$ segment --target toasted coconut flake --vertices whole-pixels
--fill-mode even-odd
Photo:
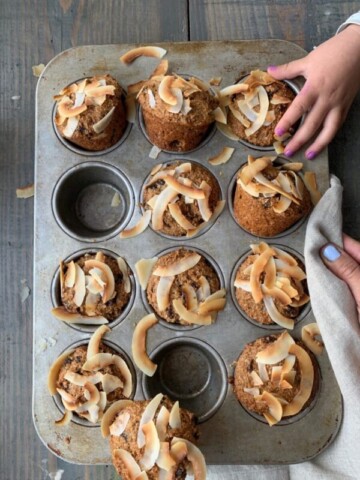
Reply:
[[[114,391],[119,388],[122,388],[124,385],[120,378],[116,376],[109,374],[104,374],[102,378],[102,383],[103,391],[107,394],[108,394]]]
[[[295,355],[287,355],[282,365],[282,373],[283,375],[290,372],[293,369],[296,359]]]
[[[287,380],[283,379],[282,379],[279,384],[282,389],[292,389],[293,387]]]
[[[219,106],[213,111],[214,117],[214,119],[218,122],[222,124],[227,124],[227,113],[224,107],[220,106]]]
[[[276,268],[278,273],[280,272],[300,281],[306,279],[306,275],[305,273],[298,265],[294,266],[290,265],[283,260],[279,258],[280,259],[275,259]]]
[[[68,265],[67,263],[67,268],[66,273],[64,279],[64,283],[65,287],[71,288],[74,286],[76,277],[76,270],[74,261],[71,261]]]
[[[187,309],[191,311],[195,311],[198,307],[198,304],[197,293],[194,288],[190,285],[186,284],[182,286],[182,291],[184,295]],[[205,277],[200,277],[203,278]]]
[[[250,374],[251,378],[252,378],[253,386],[259,386],[263,385],[263,382],[261,378],[254,369]]]
[[[209,84],[213,86],[219,86],[221,84],[222,78],[223,77],[214,77],[209,80]]]
[[[190,269],[197,265],[201,258],[199,254],[194,252],[188,255],[169,265],[159,266],[153,271],[153,275],[162,277],[165,276],[171,276],[178,275],[185,272]]]
[[[89,371],[97,371],[110,365],[114,363],[113,359],[113,355],[110,353],[99,353],[94,355],[83,364],[82,369],[82,370]]]
[[[156,461],[159,456],[160,450],[160,442],[158,437],[156,428],[154,423],[152,420],[142,426],[142,430],[144,434],[145,438],[145,449],[142,457],[140,461],[140,466],[145,470],[150,470],[154,466]]]
[[[290,199],[285,197],[286,196],[281,195],[279,200],[273,207],[273,211],[274,209],[275,213],[283,213],[290,207],[291,203],[292,203]]]
[[[148,100],[150,107],[150,108],[154,109],[156,105],[156,102],[155,97],[151,89],[149,88],[147,91],[148,96]]]
[[[107,127],[110,123],[115,110],[115,109],[114,105],[107,113],[103,118],[93,125],[93,127],[94,131],[98,134],[102,133]]]
[[[246,186],[242,181],[240,177],[237,180],[237,184],[239,184],[243,190],[249,194],[250,195],[257,198],[261,194],[265,196],[269,196],[270,197],[275,195],[275,193],[273,189],[269,188],[257,183],[253,183],[251,180]]]
[[[68,425],[71,421],[73,416],[73,412],[68,410],[65,410],[65,412],[62,418],[58,420],[55,421],[55,425],[58,426],[64,426]]]
[[[113,96],[115,92],[115,86],[113,85],[101,85],[94,88],[90,88],[90,85],[86,87],[85,91],[87,96],[96,98],[100,98],[107,95]]]
[[[70,117],[75,117],[87,110],[87,108],[86,104],[81,105],[77,107],[74,107],[72,102],[69,97],[63,97],[63,99],[58,105],[58,112],[61,117],[72,118]]]
[[[263,295],[260,283],[260,276],[263,272],[269,260],[275,253],[269,246],[264,252],[260,254],[258,258],[256,258],[253,264],[250,275],[250,282],[251,292],[255,303],[259,303],[262,299]]]
[[[161,442],[160,445],[160,450],[159,455],[156,461],[156,464],[161,468],[167,471],[169,471],[172,467],[176,465],[176,461],[174,460],[170,454],[170,446],[169,442]]]
[[[160,311],[164,311],[170,304],[170,291],[175,277],[173,276],[170,277],[160,277],[159,284],[158,282],[156,293],[156,300]]]
[[[291,103],[291,99],[280,95],[278,93],[274,93],[271,98],[270,103],[274,105],[285,104]]]
[[[304,183],[310,194],[313,205],[317,204],[321,197],[321,193],[318,189],[316,178],[316,174],[313,172],[309,172],[309,171],[304,173]]]
[[[193,186],[188,186],[184,183],[182,183],[180,178],[177,179],[170,175],[169,175],[164,178],[167,185],[169,186],[178,193],[198,200],[205,198],[205,192],[202,190]]]
[[[170,428],[177,429],[181,428],[181,419],[180,412],[179,403],[180,402],[176,401],[173,406],[170,412],[169,421]]]
[[[167,52],[166,50],[160,47],[154,46],[143,46],[145,47],[140,47],[132,49],[127,52],[120,57],[120,61],[126,64],[130,64],[132,62],[137,58],[141,56],[158,58],[162,58]]]
[[[150,151],[149,156],[149,158],[156,159],[157,159],[158,155],[160,154],[162,150],[158,147],[155,145],[154,144]]]
[[[185,98],[183,101],[180,113],[184,115],[186,115],[192,110],[191,103],[190,99],[189,98]]]
[[[315,322],[310,324],[306,325],[302,328],[301,336],[304,343],[309,349],[313,353],[316,355],[320,355],[323,352],[324,346],[323,342],[316,339],[315,337],[321,335],[318,325]]]
[[[283,415],[283,408],[281,404],[277,398],[273,395],[266,391],[264,391],[261,396],[261,401],[264,401],[268,406],[270,414],[278,423],[280,421]]]
[[[291,255],[285,251],[276,247],[272,247],[275,252],[277,258],[290,265],[290,266],[294,266],[298,265],[298,263],[296,259]]]
[[[204,457],[200,450],[194,444],[187,440],[182,438],[174,437],[171,442],[172,446],[178,442],[182,442],[185,443],[188,452],[187,455],[188,460],[191,461],[194,478],[197,480],[206,480],[206,465]],[[171,451],[172,453],[172,448]]]
[[[285,330],[278,338],[278,339],[263,350],[257,353],[256,358],[256,362],[272,365],[278,363],[283,360],[288,356],[291,345],[295,344],[293,338]]]
[[[131,291],[131,283],[130,278],[128,272],[128,267],[125,261],[122,257],[117,257],[117,261],[118,265],[123,277],[124,289],[125,293],[130,293]]]
[[[177,105],[178,101],[175,91],[171,88],[172,84],[176,77],[169,75],[168,76],[164,76],[159,85],[158,90],[159,97],[160,97],[162,101],[169,105],[173,106]]]
[[[264,285],[267,289],[271,289],[275,287],[276,279],[276,265],[273,257],[270,257],[264,269],[265,275],[264,281]],[[272,249],[276,252],[275,248]]]
[[[226,298],[217,298],[209,300],[209,296],[199,307],[197,311],[199,315],[206,315],[213,312],[217,312],[224,309],[226,305]]]
[[[134,402],[131,400],[119,400],[114,403],[106,410],[102,419],[101,426],[101,432],[104,439],[110,435],[110,427],[114,421],[119,412],[120,412],[128,406]]]
[[[63,131],[64,136],[67,138],[71,138],[76,130],[79,123],[79,121],[77,117],[71,117],[67,119],[67,121],[65,129]]]
[[[67,380],[75,385],[82,386],[89,382],[95,384],[96,384],[102,381],[103,375],[102,373],[98,372],[92,375],[84,375],[80,374],[70,371],[69,371],[64,375],[64,379]]]
[[[140,467],[132,455],[127,451],[123,449],[115,449],[113,452],[113,456],[115,460],[116,461],[120,461],[124,466],[130,477],[130,480],[135,480],[140,476],[142,472]]]
[[[127,364],[123,358],[118,355],[112,355],[112,361],[120,371],[123,378],[124,378],[123,395],[126,397],[130,397],[133,387],[133,382],[131,373]]]
[[[96,405],[100,400],[100,393],[96,386],[92,383],[91,382],[87,382],[84,386],[84,395],[87,400],[87,404],[89,405],[93,404]]]
[[[198,282],[200,286],[199,287],[196,293],[196,296],[199,302],[205,301],[206,298],[210,296],[211,292],[210,287],[210,285],[206,277],[202,276],[201,275]]]
[[[120,436],[125,430],[129,421],[130,417],[130,413],[128,412],[123,412],[119,414],[118,414],[114,422],[110,425],[109,429],[109,433],[112,435],[116,436]]]
[[[135,123],[136,117],[136,102],[134,96],[132,96],[128,95],[125,101],[126,109],[126,118],[129,123]]]
[[[201,90],[205,91],[209,91],[210,90],[210,86],[207,82],[202,80],[199,78],[195,77],[191,77],[190,82],[191,84],[196,86],[197,87]]]
[[[276,307],[273,299],[271,296],[265,295],[263,298],[264,303],[266,310],[273,322],[283,327],[284,328],[293,329],[294,327],[294,323],[295,323],[293,319],[286,317],[279,312]]]
[[[249,394],[255,397],[259,396],[260,395],[260,391],[259,388],[255,387],[247,388],[246,386],[243,390],[244,392]]]
[[[57,388],[56,389],[57,393],[61,396],[62,400],[67,404],[71,406],[71,410],[74,410],[78,405],[78,403],[74,397],[69,393],[63,389]]]
[[[223,164],[229,161],[232,156],[235,149],[230,147],[223,147],[223,148],[219,154],[209,159],[209,163],[213,165],[218,165]]]
[[[153,420],[156,412],[163,398],[163,394],[159,393],[150,401],[144,410],[142,415],[140,419],[138,432],[137,437],[137,444],[140,449],[145,445],[145,436],[142,429],[143,426]]]
[[[87,360],[88,360],[95,355],[99,353],[99,347],[103,336],[107,333],[111,331],[111,329],[105,325],[102,325],[94,332],[90,339],[87,350]]]
[[[133,227],[122,231],[119,236],[122,239],[126,239],[131,238],[140,234],[147,228],[150,222],[152,212],[149,210],[144,212],[144,213],[136,225]]]
[[[267,370],[266,365],[262,363],[258,363],[259,375],[262,381],[265,382],[269,381],[269,376]]]
[[[284,407],[284,416],[288,416],[297,414],[303,407],[310,397],[312,391],[314,379],[314,370],[313,365],[311,359],[309,355],[303,348],[298,345],[294,343],[290,346],[289,353],[294,354],[298,361],[301,374],[301,378],[300,382],[299,391],[290,403]]]
[[[41,64],[35,65],[32,66],[32,70],[33,76],[38,77],[40,77],[41,74],[45,68],[45,66],[42,62]]]
[[[47,381],[48,390],[52,396],[56,395],[57,391],[56,388],[56,384],[60,370],[61,369],[66,358],[67,358],[73,353],[75,349],[71,349],[66,351],[57,358],[53,363],[50,368]]]
[[[156,423],[156,427],[158,434],[159,439],[161,442],[165,441],[167,433],[167,430],[169,423],[170,412],[168,410],[165,406],[162,406],[157,416]]]
[[[121,198],[118,192],[115,192],[112,198],[111,205],[111,207],[118,207],[121,203]]]
[[[272,157],[261,157],[258,158],[250,164],[244,166],[241,170],[239,175],[239,179],[246,185],[260,172],[261,172],[266,168],[272,163]]]
[[[17,198],[26,199],[31,197],[34,196],[34,184],[31,184],[26,186],[17,188],[16,190],[16,194]]]
[[[51,310],[51,313],[57,318],[67,323],[71,323],[72,324],[76,323],[86,325],[98,325],[107,324],[108,320],[104,317],[100,316],[95,316],[89,317],[82,315],[78,313],[73,313],[69,312],[63,307],[56,307]]]
[[[210,219],[213,223],[214,223],[221,214],[224,208],[226,203],[225,200],[219,200],[216,206]],[[205,222],[201,224],[196,228],[187,232],[187,237],[192,237],[197,234],[208,224]]]
[[[115,289],[115,281],[113,273],[109,266],[103,262],[92,259],[85,261],[85,267],[89,269],[93,268],[97,268],[101,270],[102,274],[102,279],[105,283],[104,291],[102,297],[103,303],[107,303],[112,297],[114,293]]]
[[[152,176],[156,174],[156,173],[160,171],[163,166],[163,164],[161,163],[157,164],[156,164],[152,169],[150,173],[151,176],[152,174]]]
[[[226,87],[221,90],[220,89],[219,96],[221,97],[234,95],[240,93],[246,92],[249,88],[250,87],[246,84],[242,83],[237,84]]]
[[[177,442],[172,442],[170,452],[172,457],[176,461],[176,465],[183,461],[186,457],[188,452],[188,449],[186,443],[179,438]]]
[[[303,163],[299,162],[288,162],[290,163],[286,163],[281,166],[282,169],[292,171],[297,172],[301,171],[303,167]]]
[[[182,212],[180,206],[176,203],[172,203],[168,204],[169,211],[171,215],[174,219],[181,227],[187,231],[193,229],[194,227],[192,224],[185,216]]]
[[[158,65],[155,69],[150,76],[150,78],[160,76],[166,75],[167,71],[168,71],[169,63],[167,59],[162,59]]]
[[[180,88],[171,88],[171,92],[176,99],[176,104],[167,106],[166,109],[168,112],[176,114],[180,113],[182,109],[184,99],[183,98],[183,94]]]
[[[135,264],[135,268],[141,288],[144,290],[147,288],[147,285],[153,269],[155,265],[158,260],[158,257],[152,257],[154,258],[146,259],[141,259]]]
[[[275,299],[280,301],[283,305],[290,305],[292,301],[289,295],[285,292],[276,286],[272,287],[273,288],[268,288],[264,285],[261,286],[263,293],[265,296],[269,296]]]
[[[279,384],[282,378],[282,366],[273,366],[271,370],[271,382],[276,383],[274,384]]]
[[[211,188],[209,184],[205,181],[202,181],[200,185],[200,189],[205,193],[205,198],[203,199],[198,199],[197,201],[200,212],[202,218],[205,222],[209,221],[212,215],[212,212],[209,205],[209,200],[211,192]]]
[[[155,203],[153,210],[152,217],[152,228],[156,231],[163,229],[163,216],[166,209],[169,203],[174,200],[177,195],[177,191],[170,187],[168,187],[161,191],[161,192],[158,196]]]
[[[204,325],[209,325],[212,323],[212,319],[211,315],[201,315],[191,311],[187,310],[180,299],[173,299],[173,306],[175,311],[179,316],[183,320],[191,324]]]
[[[269,99],[266,91],[263,86],[259,86],[258,89],[260,105],[260,109],[257,115],[256,119],[250,127],[245,130],[245,134],[249,137],[260,129],[263,125],[265,121],[269,106]]]
[[[233,133],[229,126],[218,122],[216,122],[216,126],[219,131],[227,138],[234,141],[239,141],[240,139],[237,135]]]
[[[229,109],[233,115],[245,128],[249,128],[251,124],[249,120],[238,110],[231,104],[229,104]]]
[[[250,121],[250,122],[255,122],[257,118],[258,114],[253,110],[249,102],[245,100],[242,99],[236,102],[240,112],[244,115],[245,115],[246,119]],[[251,123],[249,124],[251,127]]]
[[[284,152],[285,148],[281,141],[276,140],[276,141],[273,142],[273,147],[275,151],[278,155],[280,155]]]
[[[146,350],[146,337],[148,329],[155,325],[159,321],[154,314],[149,314],[141,319],[136,326],[134,332],[132,340],[132,352],[133,358],[135,363],[142,372],[149,376],[153,376],[158,366],[152,362],[149,357]]]

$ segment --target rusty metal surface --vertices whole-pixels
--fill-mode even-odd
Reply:
[[[104,240],[89,242],[73,238],[58,226],[52,207],[54,187],[65,172],[85,162],[100,162],[118,170],[127,178],[131,187],[123,225],[134,224],[140,216],[138,205],[142,183],[154,165],[178,158],[199,161],[216,176],[221,186],[223,198],[227,200],[229,184],[249,153],[256,155],[261,153],[226,138],[217,130],[200,149],[188,154],[170,154],[162,152],[156,160],[149,158],[150,144],[142,132],[137,118],[121,145],[105,154],[95,156],[73,152],[60,142],[52,127],[53,97],[63,86],[83,77],[109,72],[124,86],[150,76],[158,60],[141,58],[129,66],[121,64],[118,57],[135,45],[80,46],[62,53],[49,63],[38,82],[36,112],[36,172],[34,273],[33,417],[38,434],[48,448],[69,462],[89,464],[111,463],[108,441],[101,438],[100,428],[73,422],[60,430],[53,422],[62,415],[47,389],[47,375],[50,366],[57,356],[73,344],[86,343],[91,333],[89,328],[72,328],[53,317],[50,312],[56,295],[52,287],[59,260],[67,258],[80,250],[106,249],[124,257],[133,271],[136,261],[143,257],[149,258],[168,248],[180,246],[200,249],[217,263],[227,289],[227,306],[213,325],[194,329],[171,329],[160,323],[148,333],[147,349],[157,355],[164,341],[168,352],[176,351],[177,344],[203,357],[208,373],[204,381],[204,391],[215,389],[215,407],[199,426],[201,435],[199,445],[209,464],[259,464],[300,462],[316,456],[334,439],[341,423],[342,413],[341,395],[325,352],[318,360],[321,373],[321,387],[316,403],[308,414],[293,424],[271,428],[250,416],[239,404],[228,381],[233,373],[233,365],[246,343],[270,332],[246,321],[239,313],[232,300],[230,280],[234,266],[256,238],[243,231],[233,219],[228,205],[214,224],[200,236],[186,240],[173,240],[157,234],[149,228],[141,235],[129,240],[122,240],[117,236],[105,236]],[[266,69],[267,65],[280,63],[301,57],[305,52],[296,45],[282,41],[195,42],[164,44],[172,71],[194,75],[206,80],[216,76],[222,76],[222,86],[229,85],[254,68]],[[131,358],[131,339],[135,323],[147,313],[138,282],[134,277],[135,298],[126,317],[116,324],[107,337]],[[269,242],[291,248],[302,255],[306,223],[302,223],[298,228]],[[327,152],[323,152],[315,162],[307,162],[306,169],[316,172],[320,191],[326,191],[329,181]],[[223,146],[236,147],[233,157],[227,164],[215,167],[206,161],[220,151]],[[137,368],[137,382],[135,398],[141,400],[150,389]],[[302,325],[315,321],[311,310],[294,328],[294,336],[299,338]],[[189,373],[196,381],[201,374],[192,368]],[[195,398],[192,404],[199,409],[204,401]],[[294,160],[302,158],[301,151]],[[185,406],[192,405],[190,399]]]

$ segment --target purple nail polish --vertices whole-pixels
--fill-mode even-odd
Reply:
[[[312,160],[316,157],[317,153],[313,151],[310,151],[306,153],[306,157],[308,160]]]
[[[268,70],[274,70],[272,71],[276,70],[277,66],[273,65],[269,65],[268,68]]]
[[[293,151],[289,149],[285,149],[284,153],[286,157],[287,156],[288,157],[292,157],[294,153]]]
[[[276,128],[275,130],[275,134],[280,137],[284,135],[285,134],[285,130],[281,128]]]

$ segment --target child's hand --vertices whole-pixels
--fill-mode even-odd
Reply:
[[[360,242],[359,242],[344,234],[343,238],[344,242],[344,248],[342,249],[330,243],[322,247],[321,252],[321,256],[325,264],[333,273],[347,284],[351,291],[355,300],[360,318]]]
[[[289,79],[299,76],[305,77],[306,81],[302,89],[277,125],[275,133],[280,136],[284,133],[303,115],[307,113],[304,123],[297,131],[286,147],[285,154],[290,157],[310,139],[316,132],[317,135],[313,142],[307,149],[305,154],[307,159],[312,159],[329,144],[344,121],[352,102],[360,87],[360,25],[350,25],[340,33],[322,44],[304,58],[279,66],[272,66],[268,68],[268,73],[278,80]]]

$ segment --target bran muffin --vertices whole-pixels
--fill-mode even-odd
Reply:
[[[233,208],[234,216],[238,224],[253,235],[264,237],[272,237],[285,231],[297,222],[308,215],[313,207],[310,194],[298,172],[291,169],[292,163],[275,166],[273,163],[276,157],[262,157],[255,159],[249,155],[247,165],[241,168],[237,176],[237,182],[233,202]],[[302,168],[302,164],[295,163],[296,168]]]
[[[292,329],[295,322],[309,301],[304,264],[295,256],[277,247],[263,243],[251,245],[252,251],[239,266],[236,275],[234,284],[236,300],[241,310],[254,322],[261,326],[278,325],[284,328]]]
[[[123,89],[113,77],[108,74],[101,76],[88,78],[79,81],[65,88],[53,98],[57,101],[55,120],[55,126],[60,136],[72,143],[88,151],[101,151],[110,148],[120,140],[124,133],[127,124],[125,106],[125,94]]]
[[[108,415],[103,418],[102,427],[103,436],[110,436],[110,446],[112,454],[112,460],[117,473],[125,480],[130,480],[145,470],[148,480],[156,480],[167,471],[172,474],[171,478],[185,479],[190,466],[200,478],[205,478],[206,472],[206,466],[202,454],[194,444],[198,438],[198,432],[194,415],[187,410],[180,408],[178,402],[173,403],[168,398],[159,394],[150,401],[118,402],[118,409],[114,408],[114,414]],[[175,443],[183,443],[174,448]],[[147,423],[144,432],[141,428]],[[151,449],[151,455],[147,454]],[[125,452],[126,456],[120,455]]]
[[[114,258],[100,251],[96,253],[86,253],[79,258],[66,263],[65,266],[61,261],[60,268],[60,278],[61,300],[62,307],[53,310],[55,317],[60,309],[71,314],[90,319],[93,317],[101,317],[108,321],[112,321],[121,315],[129,302],[131,294],[130,270],[123,258],[119,257]]]
[[[226,303],[225,297],[226,293],[225,289],[220,288],[220,280],[215,270],[201,254],[185,248],[179,248],[161,256],[155,262],[146,286],[146,295],[148,303],[157,315],[168,323],[186,325],[192,324],[207,325],[215,321],[216,313],[224,308]]]
[[[214,121],[214,111],[218,106],[218,100],[211,93],[206,85],[194,78],[187,79],[178,75],[162,75],[150,78],[143,86],[138,95],[138,101],[140,105],[146,132],[151,142],[160,149],[175,152],[185,152],[195,149],[205,137]]]
[[[245,346],[236,363],[234,375],[234,393],[243,407],[250,412],[264,417],[270,426],[303,412],[312,402],[318,390],[320,377],[318,367],[314,357],[301,341],[295,340],[286,332],[278,335],[272,335],[259,338]]]
[[[119,353],[107,345],[101,342],[102,336],[111,330],[106,326],[102,325],[95,331],[87,345],[81,345],[72,350],[63,353],[51,366],[48,378],[48,387],[51,395],[59,394],[66,413],[71,413],[86,419],[92,423],[97,423],[108,407],[118,400],[130,397],[133,390],[133,384],[132,375],[126,362]]]
[[[160,219],[153,216],[152,226],[154,230],[161,232],[165,234],[178,237],[187,235],[190,232],[211,219],[214,212],[221,199],[221,191],[217,180],[208,170],[199,164],[192,162],[183,163],[178,161],[167,164],[161,165],[150,177],[143,190],[142,202],[145,210],[152,210],[153,214],[162,205],[161,210],[162,210]],[[165,179],[170,176],[180,182],[188,182],[187,187],[195,188],[197,194],[202,189],[204,193],[204,199],[199,199],[191,198],[186,190],[182,193],[176,192],[169,186]],[[170,189],[172,189],[173,195],[165,200],[169,200],[168,206],[163,198],[166,194],[166,191],[161,197],[157,197],[167,189],[171,194]],[[159,204],[155,205],[158,198]]]
[[[239,138],[253,145],[261,147],[271,147],[279,138],[274,134],[275,127],[286,111],[295,97],[294,91],[288,84],[283,81],[276,80],[265,72],[257,70],[252,72],[242,83],[244,86],[244,91],[232,95],[230,101],[227,121],[230,128]]]

